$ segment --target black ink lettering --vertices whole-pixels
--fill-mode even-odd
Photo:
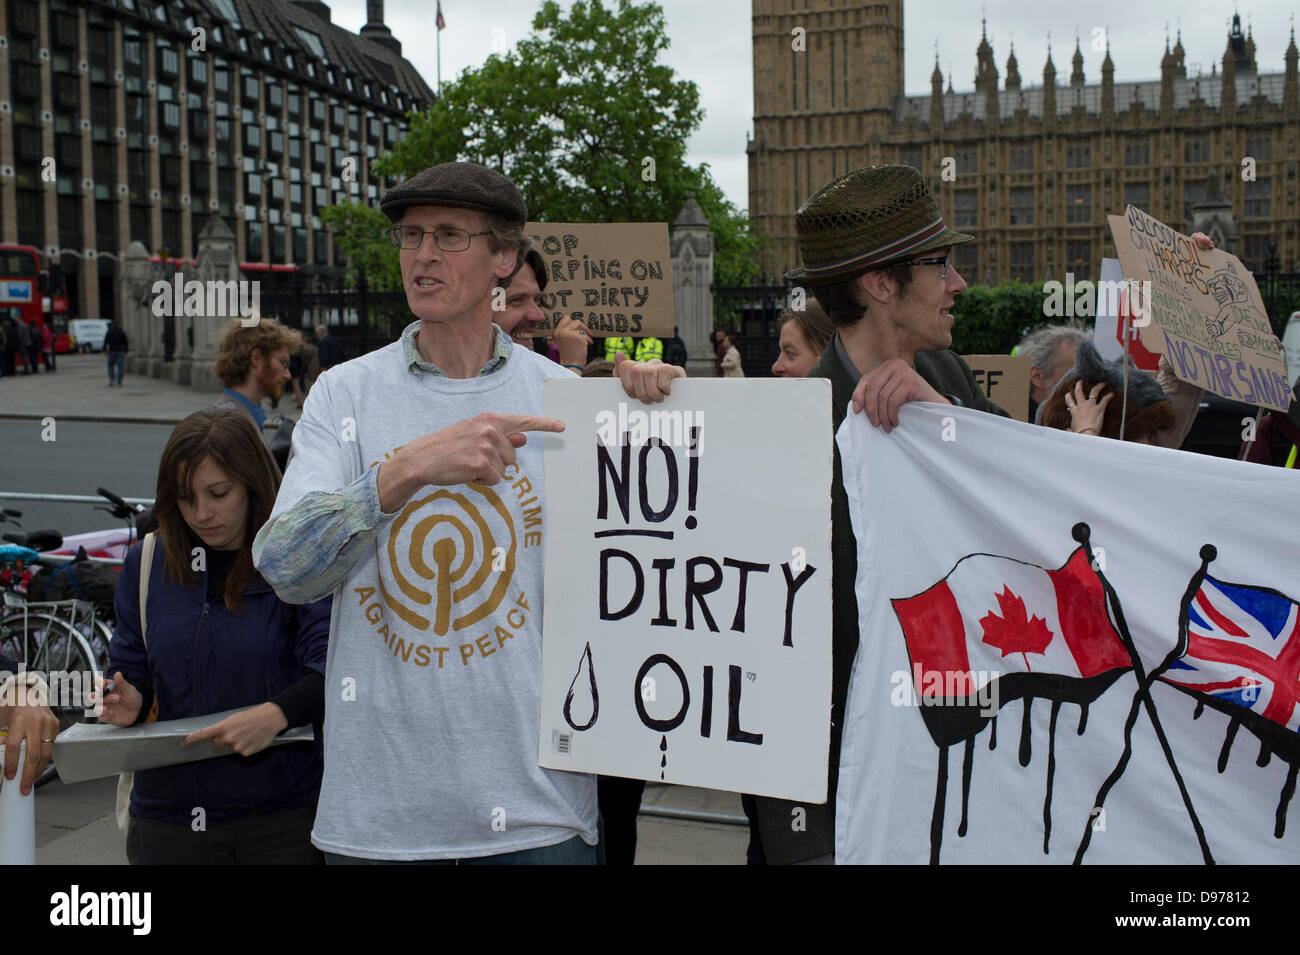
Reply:
[[[607,473],[614,486],[615,497],[625,523],[630,522],[630,461],[631,447],[627,433],[624,433],[620,450],[621,456],[620,469],[616,469],[608,450],[602,442],[596,441],[599,492],[598,499],[597,520],[604,520],[608,518],[608,492],[605,478]]]
[[[729,668],[728,721],[728,741],[735,741],[761,745],[763,740],[763,733],[754,734],[744,731],[740,726],[740,719],[739,715],[742,686],[742,675],[740,666],[732,665]]]
[[[694,426],[689,429],[688,480],[688,511],[694,512],[696,508],[698,485],[700,427]],[[685,519],[685,525],[687,529],[694,529],[697,525],[697,520],[693,513]]]
[[[644,579],[642,570],[635,556],[628,552],[612,548],[601,550],[600,561],[600,592],[599,596],[600,620],[620,620],[636,612],[640,605],[644,591]],[[626,606],[616,613],[611,613],[608,606],[608,559],[613,556],[624,558],[632,566],[635,576],[634,592]]]
[[[729,558],[724,558],[723,565],[729,567],[736,567],[739,571],[739,582],[736,609],[731,627],[732,631],[744,633],[745,628],[745,606],[747,594],[747,577],[750,572],[768,573],[770,564],[761,564]]]
[[[785,611],[783,646],[792,647],[792,628],[793,606],[795,596],[804,583],[815,573],[816,568],[807,563],[797,578],[792,576],[789,562],[781,564],[787,588]]]
[[[722,568],[709,557],[694,557],[686,562],[686,580],[685,597],[686,629],[694,629],[694,615],[692,599],[697,600],[710,632],[720,632],[708,608],[704,596],[720,588],[723,580]],[[712,570],[712,577],[706,581],[695,581],[695,569],[702,564],[708,564]]]
[[[674,729],[683,722],[688,711],[690,699],[689,689],[685,673],[679,664],[666,654],[658,653],[649,657],[642,665],[637,673],[633,690],[635,703],[638,715],[644,725],[653,730],[665,733]],[[680,681],[683,698],[679,711],[670,719],[660,720],[652,718],[647,712],[641,688],[644,679],[650,669],[661,663],[667,665],[674,673]],[[666,743],[662,748],[666,749]]]
[[[667,571],[675,566],[675,558],[660,558],[652,561],[652,567],[659,572],[659,608],[658,615],[650,621],[652,626],[677,626],[677,621],[668,616],[667,603]]]
[[[638,486],[641,513],[646,521],[657,523],[665,521],[675,507],[678,496],[678,469],[676,460],[672,450],[659,438],[653,437],[640,449],[638,462],[639,470]],[[647,482],[648,458],[652,447],[659,447],[664,456],[668,482],[667,500],[663,509],[656,512],[648,502],[648,486]]]
[[[701,720],[701,736],[706,738],[711,736],[711,718],[713,699],[713,667],[705,664],[703,671],[702,709]]]

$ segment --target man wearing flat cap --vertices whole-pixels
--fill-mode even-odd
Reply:
[[[493,321],[493,289],[506,286],[524,260],[527,212],[523,197],[508,177],[473,163],[447,163],[426,170],[387,193],[380,206],[390,219],[412,321],[396,343],[324,372],[311,392],[294,435],[294,452],[270,519],[254,540],[254,564],[283,600],[300,603],[335,594],[327,671],[323,780],[312,840],[330,863],[383,862],[592,863],[596,857],[596,777],[538,767],[544,539],[557,531],[546,508],[541,441],[528,433],[563,431],[563,422],[541,416],[544,381],[574,374],[513,341]],[[616,370],[630,396],[660,401],[681,370],[660,364],[627,362]]]
[[[967,286],[951,263],[950,248],[974,239],[948,229],[922,175],[910,166],[892,165],[856,170],[832,181],[804,202],[797,212],[796,225],[803,266],[786,274],[792,283],[810,288],[837,330],[809,376],[829,378],[832,383],[832,428],[838,430],[850,404],[887,432],[898,425],[898,409],[909,400],[948,403],[1006,416],[1006,412],[989,402],[963,360],[950,351],[953,302]],[[756,799],[763,848],[769,863],[833,862],[835,797],[841,733],[850,671],[859,638],[856,595],[857,549],[843,484],[839,451],[835,448],[832,494],[833,679],[828,803],[805,807],[803,830],[792,828],[794,803],[766,798]]]

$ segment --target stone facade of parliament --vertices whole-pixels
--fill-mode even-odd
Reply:
[[[995,283],[1006,279],[1095,278],[1102,258],[1116,254],[1105,217],[1133,204],[1175,227],[1189,232],[1193,219],[1255,271],[1270,261],[1283,271],[1300,271],[1300,209],[1297,168],[1300,151],[1300,84],[1294,28],[1285,51],[1274,38],[1262,55],[1286,65],[1280,72],[1258,70],[1255,41],[1234,16],[1222,60],[1208,75],[1189,75],[1181,41],[1166,43],[1157,81],[1116,83],[1108,47],[1098,83],[1088,83],[1077,40],[1070,75],[1059,79],[1049,51],[1040,86],[1023,83],[1013,48],[1000,75],[986,34],[976,49],[975,90],[956,93],[935,64],[929,96],[903,95],[903,0],[804,0],[796,12],[790,0],[753,0],[754,138],[748,145],[750,217],[772,241],[763,268],[774,281],[797,262],[794,211],[810,194],[835,176],[869,165],[902,161],[927,175],[949,226],[976,236],[976,242],[957,248],[957,266],[968,282]],[[1242,181],[1245,158],[1253,160],[1253,181]],[[805,50],[791,48],[800,27]]]

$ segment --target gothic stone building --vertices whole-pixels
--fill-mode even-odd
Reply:
[[[1105,217],[1133,204],[1185,231],[1213,173],[1230,203],[1240,236],[1215,236],[1254,269],[1262,268],[1272,247],[1283,270],[1300,270],[1300,203],[1297,199],[1297,157],[1300,152],[1300,85],[1294,29],[1284,54],[1285,72],[1259,72],[1254,41],[1235,16],[1222,61],[1209,75],[1188,75],[1181,40],[1164,52],[1158,81],[1117,83],[1108,48],[1099,83],[1088,83],[1077,41],[1069,78],[1060,82],[1049,51],[1040,85],[1023,84],[1013,49],[1000,76],[987,35],[978,43],[975,90],[956,93],[935,64],[930,96],[903,95],[903,0],[806,0],[796,12],[788,0],[753,0],[754,138],[748,143],[750,217],[772,241],[764,268],[773,279],[798,262],[793,212],[812,192],[837,175],[871,164],[902,162],[923,170],[936,192],[947,223],[978,238],[957,252],[957,265],[969,282],[1096,277],[1102,257],[1115,255]],[[1253,181],[1242,181],[1245,158],[1253,159]],[[795,51],[798,27],[807,49]]]

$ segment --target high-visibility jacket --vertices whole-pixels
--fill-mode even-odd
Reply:
[[[632,338],[607,337],[606,342],[605,354],[606,360],[613,361],[619,352],[630,358],[634,356],[636,348],[636,341]]]
[[[646,337],[641,340],[636,350],[635,361],[644,362],[653,359],[662,359],[664,348],[662,340],[655,337]]]

